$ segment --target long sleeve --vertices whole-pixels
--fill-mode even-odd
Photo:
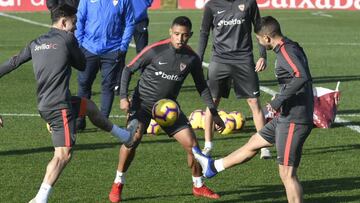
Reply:
[[[128,90],[131,79],[131,75],[140,69],[145,69],[147,65],[149,65],[153,56],[151,53],[151,50],[147,49],[143,49],[143,51],[138,54],[128,65],[124,67],[122,74],[120,87],[120,91],[119,95],[121,99],[129,97],[128,96]]]
[[[196,60],[195,64],[194,62],[194,67],[192,67],[191,72],[193,79],[195,83],[196,88],[202,98],[204,102],[210,110],[213,115],[216,115],[217,113],[216,107],[214,103],[209,89],[205,80],[201,64],[200,60]]]
[[[252,22],[255,29],[259,24],[261,19],[261,18],[259,9],[257,4],[255,0],[253,2],[251,11],[253,12],[251,14],[252,18]],[[257,41],[259,49],[259,56],[266,59],[267,57],[266,48],[263,46]]]
[[[0,65],[0,78],[6,74],[16,69],[21,65],[24,63],[25,63],[32,59],[31,55],[31,51],[30,44],[24,48],[16,55],[12,57],[7,61]]]
[[[81,71],[85,70],[86,60],[84,55],[79,46],[77,41],[74,36],[74,35],[69,33],[68,35],[69,37],[67,40],[66,44],[70,54],[70,65],[76,69],[80,71]]]
[[[75,35],[77,39],[79,44],[81,45],[83,41],[85,33],[85,27],[87,11],[87,7],[86,2],[88,2],[84,0],[80,0],[79,7],[78,5],[77,19]]]
[[[125,0],[124,3],[123,7],[124,9],[124,13],[125,25],[124,34],[123,34],[121,43],[120,48],[121,51],[126,52],[128,48],[130,42],[133,35],[134,30],[135,26],[135,19],[132,4],[130,1],[131,0]]]
[[[280,93],[275,96],[274,100],[271,101],[270,104],[274,109],[278,110],[282,106],[285,101],[294,95],[309,81],[311,81],[311,77],[307,71],[308,70],[307,65],[307,58],[302,53],[298,52],[292,51],[292,47],[288,47],[282,46],[281,51],[282,57],[278,57],[278,63],[282,63],[281,67],[287,71],[292,76],[290,82],[286,83],[281,90]]]
[[[200,58],[201,61],[203,61],[204,54],[206,49],[210,33],[211,28],[212,30],[213,24],[212,26],[213,18],[213,17],[211,9],[206,5],[205,5],[200,32],[200,34],[198,46],[198,54]]]

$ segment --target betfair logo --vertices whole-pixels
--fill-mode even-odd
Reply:
[[[159,71],[157,72],[155,72],[156,77],[157,76],[160,76],[165,79],[173,81],[179,81],[179,79],[178,75],[174,75],[166,74],[165,72]]]
[[[48,44],[44,43],[45,44],[37,45],[34,47],[34,51],[46,50],[53,49],[57,49],[57,46],[59,45],[51,43]]]
[[[245,22],[245,19],[232,19],[230,20],[223,20],[219,21],[219,23],[217,25],[218,27],[223,26],[228,26],[239,25]]]

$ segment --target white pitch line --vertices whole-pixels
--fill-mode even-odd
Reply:
[[[30,20],[16,16],[11,15],[0,12],[0,16],[2,16],[10,18],[24,22],[28,23],[45,27],[51,27],[51,26],[46,24],[40,23]],[[264,92],[272,96],[276,94],[276,91],[273,90],[269,88],[262,86],[260,86],[260,89]],[[344,125],[347,127],[359,133],[360,133],[360,126],[354,125]],[[335,122],[344,123],[350,123],[352,122],[342,118],[341,119],[338,115],[335,120]],[[37,114],[14,114],[11,116],[24,115],[35,115],[40,116]],[[210,66],[209,65],[208,63],[204,62],[203,61],[203,66],[206,67]],[[136,46],[133,44],[131,42],[129,46],[134,48]],[[122,118],[122,116],[114,115],[115,117],[117,116],[121,118]],[[4,116],[8,114],[3,114]],[[325,15],[327,15],[326,13]],[[111,115],[110,117],[112,117]]]
[[[2,16],[14,19],[20,21],[35,25],[36,25],[49,28],[51,27],[51,25],[45,24],[30,20],[20,17],[12,15],[7,14],[2,12],[0,12],[0,16]]]
[[[316,16],[320,16],[325,17],[332,18],[333,16],[329,14],[326,14],[326,13],[322,11],[317,11],[319,12],[313,12],[312,15]]]
[[[0,113],[1,116],[5,116],[20,117],[40,117],[40,115],[39,114],[23,113]],[[113,118],[126,118],[126,116],[124,115],[111,115],[108,117]]]

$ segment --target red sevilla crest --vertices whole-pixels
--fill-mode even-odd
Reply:
[[[238,7],[240,11],[244,11],[245,9],[245,5],[244,4],[240,4]]]
[[[182,71],[186,69],[187,65],[183,63],[180,63],[180,71]]]

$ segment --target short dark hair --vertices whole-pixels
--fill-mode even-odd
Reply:
[[[58,21],[61,17],[72,17],[76,15],[77,11],[77,9],[67,4],[63,4],[56,7],[51,10],[51,17],[52,23],[54,23]]]
[[[46,0],[46,4],[47,8],[51,11],[51,10],[56,8],[58,6],[62,5],[67,4],[76,8],[77,8],[80,0]]]
[[[191,21],[188,17],[184,16],[179,16],[175,18],[172,23],[172,28],[175,25],[185,26],[186,27],[190,29],[190,30],[192,29],[192,25]]]
[[[282,36],[281,28],[279,23],[274,17],[270,16],[266,16],[261,18],[259,23],[258,24],[255,28],[255,33],[261,35],[268,35],[271,37],[278,36]]]

